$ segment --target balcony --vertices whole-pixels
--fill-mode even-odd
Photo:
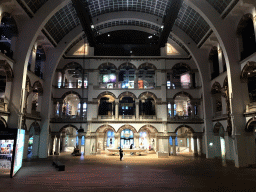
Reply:
[[[175,116],[173,117],[168,117],[168,122],[175,123],[197,123],[199,124],[204,123],[204,120],[197,116],[194,117],[190,116]]]
[[[31,113],[27,113],[26,116],[27,119],[40,120],[41,120],[41,117],[40,112],[36,111],[31,111]]]
[[[256,102],[252,102],[252,103],[246,105],[246,108],[244,114],[246,116],[256,116]]]
[[[167,82],[167,89],[191,89],[195,88],[191,83],[187,83],[175,82],[177,83],[168,84]]]
[[[69,82],[65,83],[62,87],[62,83],[60,81],[57,86],[57,88],[68,88],[72,89],[77,88],[82,88],[82,82]],[[87,83],[84,83],[84,88],[87,88]]]
[[[156,115],[140,115],[140,120],[156,120],[157,119]]]
[[[114,120],[114,115],[98,115],[98,120]]]
[[[13,52],[5,43],[1,42],[0,43],[0,52],[3,53],[3,54],[11,59],[13,59]]]
[[[155,83],[147,83],[142,86],[140,86],[137,88],[135,88],[135,86],[133,82],[125,83],[121,82],[115,83],[106,83],[100,82],[98,87],[94,87],[96,88],[103,89],[155,89]]]
[[[51,122],[54,123],[74,123],[85,122],[87,120],[86,116],[82,117],[78,115],[72,115],[68,116],[63,116],[61,117],[57,116],[53,118],[51,118]]]

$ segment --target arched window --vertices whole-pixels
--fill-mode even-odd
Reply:
[[[134,115],[135,113],[135,103],[134,98],[130,97],[124,97],[120,100],[119,105],[119,115]]]
[[[37,48],[36,55],[35,70],[35,75],[36,75],[42,79],[43,77],[43,71],[44,65],[46,58],[46,57],[43,47],[39,45]]]
[[[112,64],[103,64],[99,67],[100,75],[100,80],[99,84],[100,88],[112,88],[117,87],[116,82],[116,67]]]
[[[79,117],[80,115],[80,107],[79,109],[80,105],[79,106],[80,102],[80,98],[75,94],[70,94],[68,95],[64,98],[63,103],[62,109],[63,117],[68,117],[66,118],[71,117],[69,118]]]
[[[148,132],[144,131],[143,131],[139,133],[139,148],[145,149],[149,149],[149,137]],[[138,147],[137,145],[136,147]]]
[[[119,80],[121,88],[131,88],[133,89],[134,88],[135,72],[135,68],[130,65],[122,65],[120,69],[119,76]]]
[[[213,104],[213,108],[214,116],[217,117],[222,115],[222,104],[221,89],[221,85],[217,82],[215,82],[212,87],[211,94],[212,94]]]
[[[242,60],[249,56],[255,52],[256,52],[256,43],[254,25],[253,21],[253,17],[251,14],[247,14],[243,16],[238,25],[237,34],[240,40],[241,59]]]
[[[155,112],[155,100],[151,97],[147,96],[145,97],[141,99],[140,98],[139,107],[139,111],[140,115],[153,115],[157,114]]]
[[[132,131],[133,130],[128,129],[124,129],[121,133],[121,134],[120,138],[121,136],[120,142],[121,148],[125,148],[129,149],[131,144],[134,144],[134,135]]]
[[[140,67],[139,67],[138,84],[138,88],[141,89],[153,89],[155,86],[155,70],[152,65],[145,65],[145,64]]]
[[[211,79],[213,79],[218,76],[219,76],[219,62],[218,51],[216,46],[214,46],[211,50],[209,55],[209,59],[211,71]]]
[[[192,105],[190,103],[190,98],[186,95],[182,93],[178,95],[175,97],[174,104],[175,102],[174,109],[174,117],[175,115],[180,116],[191,116],[192,109]]]
[[[105,96],[100,99],[98,114],[101,115],[105,115],[110,116],[115,115],[115,100],[112,96],[108,95]]]
[[[172,69],[172,72],[167,73],[167,88],[170,89],[176,89],[180,88],[184,89],[188,89],[192,86],[195,81],[191,82],[191,79],[192,78],[195,79],[194,73],[191,77],[191,70],[189,66],[187,64],[183,63],[179,63],[175,65],[174,65]]]
[[[13,55],[13,52],[11,48],[12,41],[12,37],[15,36],[17,36],[18,32],[15,20],[14,19],[9,13],[3,13],[2,15],[2,19],[0,25],[0,52],[1,52],[7,56],[12,59]]]
[[[113,148],[114,146],[115,139],[114,135],[115,135],[113,131],[112,130],[108,130],[110,131],[107,131],[107,141],[106,146],[109,148]]]

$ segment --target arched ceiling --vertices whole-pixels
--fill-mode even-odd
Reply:
[[[108,13],[128,11],[126,12],[137,12],[145,13],[156,16],[158,18],[155,23],[147,22],[147,18],[144,16],[145,20],[133,18],[132,13],[130,15],[131,18],[122,19],[114,18],[107,20],[103,23],[99,24],[95,22],[91,24],[95,26],[93,30],[97,36],[97,32],[105,28],[122,25],[133,26],[137,26],[151,29],[161,34],[162,29],[159,23],[163,24],[168,7],[172,1],[170,0],[121,0],[114,1],[106,0],[82,0],[83,3],[87,2],[89,13],[92,19],[97,21],[97,17]],[[197,12],[186,4],[186,1],[184,1],[176,19],[175,25],[185,32],[197,45],[207,40],[211,32],[211,28],[202,16]],[[62,40],[65,35],[81,24],[71,0],[67,0],[68,4],[58,10],[49,20],[45,25],[44,29],[46,30],[51,41],[57,44]],[[227,15],[236,4],[237,4],[238,0],[205,0],[221,15]],[[33,16],[48,0],[17,0],[28,14]],[[173,40],[184,49],[184,46],[176,39],[171,36],[168,37]],[[73,44],[79,42],[77,39]]]

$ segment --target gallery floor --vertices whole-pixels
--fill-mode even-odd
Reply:
[[[22,168],[13,179],[0,174],[0,191],[7,192],[17,191],[22,192],[43,192],[50,191],[54,192],[61,191],[144,191],[190,191],[205,191],[224,192],[245,191],[256,191],[256,169],[250,168],[236,168],[232,165],[223,166],[221,160],[212,160],[197,158],[186,156],[172,156],[167,159],[158,159],[155,154],[150,154],[146,156],[133,156],[125,155],[123,161],[119,161],[119,156],[111,156],[103,155],[80,157],[74,157],[69,154],[62,153],[59,157],[50,157],[46,160],[41,159],[24,162]],[[58,158],[66,167],[66,171],[57,171],[52,165],[52,160]]]

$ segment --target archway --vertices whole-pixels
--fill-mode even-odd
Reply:
[[[218,117],[222,115],[222,90],[221,86],[219,82],[215,82],[212,86],[211,91],[213,103],[213,109],[214,117]]]
[[[156,101],[157,97],[156,98],[155,94],[149,92],[146,92],[142,93],[139,97],[139,114],[143,116],[155,116],[156,114],[156,108],[155,110],[156,105]]]
[[[116,69],[117,69],[115,65],[111,63],[107,63],[100,65],[98,68],[100,74],[99,76],[100,80],[99,85],[100,88],[120,88],[120,86],[118,86],[117,82]]]
[[[72,153],[74,150],[74,148],[78,147],[78,140],[79,142],[78,133],[78,129],[76,126],[72,125],[66,125],[60,129],[59,134],[54,137],[54,141],[53,146],[54,154],[58,155],[59,153],[63,152]],[[82,143],[84,148],[84,138],[82,138],[81,145]],[[83,151],[85,150],[80,150]]]
[[[157,145],[157,141],[156,143],[157,138],[156,134],[158,133],[158,130],[154,127],[150,125],[145,125],[141,127],[138,132],[139,134],[139,146],[136,145],[137,148],[146,149],[154,153],[156,152]]]
[[[216,143],[217,146],[214,147],[219,148],[220,148],[221,157],[224,161],[226,158],[226,147],[224,135],[224,129],[223,125],[219,122],[218,122],[214,125],[213,132],[216,137],[219,137],[218,141]],[[218,146],[219,145],[221,146]]]
[[[138,79],[138,88],[141,89],[153,89],[155,86],[155,75],[156,67],[152,64],[147,63],[140,65],[138,69],[139,70]]]
[[[188,89],[192,86],[195,81],[191,82],[192,77],[191,76],[191,70],[190,66],[185,63],[176,63],[172,68],[172,72],[167,73],[167,88],[170,89],[178,89],[176,88]],[[193,75],[193,79],[195,78]]]
[[[181,93],[177,93],[174,97],[174,116],[183,117],[188,117],[192,115],[192,106],[190,102],[192,98],[189,93],[183,92],[179,92]],[[195,114],[197,110],[195,108]]]
[[[241,57],[240,56],[241,60],[242,60],[254,53],[256,50],[256,45],[255,32],[254,28],[253,15],[251,14],[247,14],[243,16],[238,25],[237,30],[237,34],[239,38]]]
[[[29,132],[29,136],[28,147],[27,152],[28,150],[27,157],[28,158],[34,158],[38,157],[40,138],[40,125],[36,122],[34,122],[30,127]]]
[[[80,117],[81,109],[80,99],[79,95],[72,93],[68,94],[67,94],[63,100],[63,105],[61,110],[62,114],[62,118],[67,118],[67,119]]]
[[[133,64],[129,63],[123,63],[125,64],[120,65],[118,69],[119,69],[119,82],[121,87],[119,88],[132,88],[132,89],[134,88],[135,78],[135,72],[136,68]]]

